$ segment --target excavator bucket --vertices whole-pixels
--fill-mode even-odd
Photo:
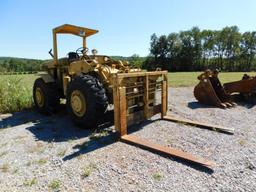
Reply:
[[[195,97],[199,102],[204,104],[216,106],[222,108],[226,108],[231,107],[235,105],[236,104],[231,101],[231,99],[230,95],[226,92],[220,81],[218,77],[218,71],[216,70],[212,71],[210,70],[206,70],[206,71],[197,77],[201,81],[195,86],[194,91],[194,95]]]
[[[256,76],[250,76],[246,74],[245,73],[242,79],[243,80],[233,82],[225,83],[223,86],[226,92],[232,96],[236,96],[238,95],[241,97],[237,97],[240,99],[241,102],[241,100],[255,105],[256,103]]]

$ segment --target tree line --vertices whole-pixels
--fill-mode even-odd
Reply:
[[[256,31],[249,31],[241,33],[236,25],[230,27],[226,27],[220,30],[201,30],[197,27],[194,27],[189,30],[183,31],[176,33],[171,33],[168,35],[162,35],[158,36],[155,34],[152,35],[150,41],[150,54],[146,57],[139,57],[139,55],[135,54],[130,57],[113,56],[113,59],[127,60],[135,67],[141,67],[148,70],[154,70],[157,68],[170,71],[201,71],[207,69],[218,69],[224,71],[256,71]],[[38,71],[42,70],[42,65],[46,60],[11,58],[5,57],[0,59],[0,72],[25,72]]]
[[[170,71],[200,71],[208,68],[213,69],[217,68],[224,71],[247,71],[256,70],[256,62],[255,58],[256,50],[256,31],[249,31],[242,33],[239,32],[239,28],[235,25],[230,27],[226,27],[220,30],[201,30],[197,27],[193,27],[191,30],[181,31],[178,33],[171,33],[168,35],[164,35],[158,36],[154,33],[151,37],[150,46],[150,54],[146,60],[142,63],[142,67],[149,70],[153,70],[158,67]]]
[[[18,72],[31,72],[38,71],[42,70],[42,65],[44,61],[42,60],[30,59],[16,58],[2,57],[4,58],[0,58],[0,71],[1,73]]]

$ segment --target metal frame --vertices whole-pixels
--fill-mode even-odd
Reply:
[[[65,25],[62,25],[53,29],[53,46],[54,60],[54,64],[57,65],[58,63],[58,59],[57,42],[57,34],[70,34],[82,37],[83,41],[82,44],[85,49],[86,45],[86,38],[99,32],[98,31],[98,30],[91,29],[83,27],[67,24],[63,24]]]
[[[115,127],[118,131],[120,135],[120,140],[123,142],[135,145],[148,150],[185,160],[194,163],[210,168],[215,164],[211,161],[196,157],[188,153],[174,148],[166,147],[147,141],[143,140],[132,135],[128,135],[127,129],[128,125],[143,121],[157,114],[161,113],[161,119],[170,121],[179,122],[196,126],[203,128],[210,129],[232,134],[234,130],[220,126],[213,125],[189,120],[180,118],[175,118],[167,115],[168,101],[168,71],[157,71],[155,72],[149,72],[127,73],[123,73],[113,75],[114,88],[113,86],[114,114],[114,119]],[[144,90],[143,95],[143,100],[144,104],[142,112],[136,112],[132,114],[127,113],[127,100],[126,87],[121,84],[127,78],[133,78],[131,77],[143,78],[143,86]],[[154,76],[162,77],[161,86],[161,105],[150,106],[148,105],[149,99],[149,94],[150,92],[149,83],[150,85],[149,78]]]

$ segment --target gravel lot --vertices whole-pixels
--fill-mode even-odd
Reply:
[[[170,158],[164,157],[118,141],[112,125],[107,124],[95,131],[83,130],[73,126],[65,113],[61,113],[55,116],[47,117],[42,116],[33,111],[29,111],[12,114],[0,115],[0,191],[126,191],[227,191],[256,191],[256,107],[241,104],[234,108],[224,110],[198,104],[193,97],[193,88],[170,88],[169,93],[169,113],[191,119],[235,128],[235,135],[229,135],[181,124],[164,121],[158,121],[154,116],[152,123],[138,126],[131,129],[133,135],[167,146],[175,147],[191,153],[197,156],[203,157],[216,162],[216,167],[211,171]]]

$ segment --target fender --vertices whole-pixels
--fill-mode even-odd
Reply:
[[[54,78],[49,74],[40,74],[38,75],[42,78],[45,83],[50,83],[55,82]]]

